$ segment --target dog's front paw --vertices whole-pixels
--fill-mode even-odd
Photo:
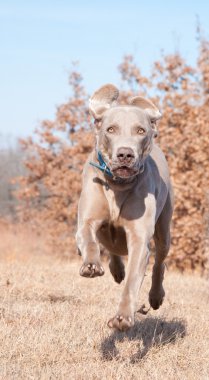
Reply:
[[[80,275],[86,277],[91,278],[104,275],[104,270],[102,266],[98,264],[90,263],[86,264],[86,263],[82,265],[80,269]]]
[[[126,317],[122,315],[117,315],[108,321],[108,325],[110,328],[114,328],[119,330],[121,331],[125,331],[132,327],[134,324],[134,317],[128,316],[130,317]]]

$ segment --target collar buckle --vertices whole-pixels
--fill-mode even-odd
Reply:
[[[106,174],[111,177],[113,177],[113,175],[110,169],[105,162],[100,151],[98,151],[97,154],[97,159],[98,157],[99,164],[95,163],[90,161],[89,164],[94,167],[95,167],[101,171],[105,174]]]

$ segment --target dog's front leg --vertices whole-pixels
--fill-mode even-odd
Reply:
[[[104,270],[101,264],[100,257],[100,251],[99,244],[96,237],[96,232],[101,224],[100,220],[94,221],[90,219],[86,219],[79,228],[76,237],[78,247],[82,255],[83,259],[83,264],[80,269],[80,275],[86,277],[90,277],[90,278],[98,276],[102,276],[104,274]]]
[[[154,228],[149,225],[148,229],[143,223],[138,224],[136,223],[129,223],[128,227],[126,227],[126,231],[128,250],[128,264],[126,273],[125,284],[118,310],[116,316],[109,320],[108,325],[110,327],[116,328],[120,330],[125,330],[129,328],[134,325],[134,315],[138,293],[142,283],[144,277],[149,255],[148,243],[153,233]]]

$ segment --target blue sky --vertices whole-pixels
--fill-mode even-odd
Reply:
[[[68,84],[68,75],[72,66],[71,61],[79,61],[80,70],[84,78],[84,83],[89,93],[93,92],[96,88],[107,82],[111,82],[117,85],[121,82],[116,68],[125,54],[133,54],[144,73],[148,73],[153,61],[159,58],[162,48],[166,54],[179,49],[189,63],[194,63],[197,55],[197,42],[195,38],[196,20],[196,15],[198,15],[206,37],[209,37],[209,1],[205,0],[193,1],[157,1],[149,0],[145,1],[135,0],[124,1],[114,0],[99,1],[89,0],[80,0],[74,1],[68,0],[4,1],[0,0],[0,47],[1,51],[0,68],[0,137],[9,135],[13,137],[30,135],[41,120],[45,118],[53,118],[57,106],[68,99],[70,95],[70,88]]]

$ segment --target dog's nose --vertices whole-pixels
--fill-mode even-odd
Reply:
[[[118,149],[117,153],[117,157],[120,163],[128,163],[128,164],[132,162],[133,161],[135,156],[134,157],[134,153],[132,149],[130,148],[124,147],[122,147]]]

